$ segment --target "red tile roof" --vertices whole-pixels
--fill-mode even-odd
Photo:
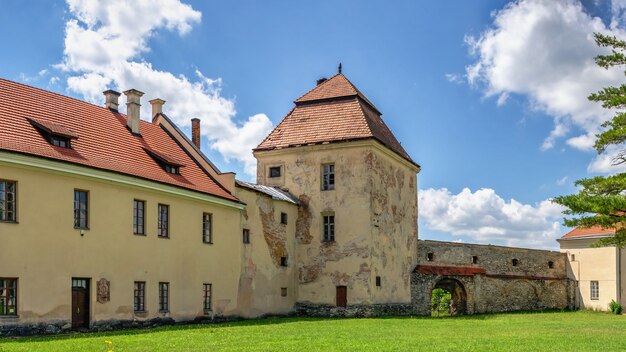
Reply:
[[[354,85],[342,74],[337,74],[314,88],[294,101],[296,105],[289,113],[261,143],[256,147],[254,151],[268,150],[318,143],[347,141],[363,139],[376,139],[388,148],[413,164],[417,165],[410,157],[381,118],[380,113]]]
[[[429,275],[461,276],[473,276],[479,274],[485,274],[486,272],[484,268],[470,267],[444,266],[423,265],[419,265],[414,269],[414,273],[417,273]]]
[[[188,189],[235,201],[239,200],[205,172],[161,126],[141,120],[140,128],[141,136],[133,136],[126,126],[126,115],[111,110],[58,94],[6,80],[0,78],[0,150],[9,151],[91,167],[124,174]],[[72,149],[52,146],[27,119],[28,118],[56,131],[69,131],[78,137],[72,144]],[[185,166],[180,169],[180,175],[167,173],[146,151],[147,149]]]
[[[586,237],[604,235],[615,235],[615,228],[603,228],[599,226],[594,226],[589,228],[576,228],[572,230],[560,238],[565,238]]]

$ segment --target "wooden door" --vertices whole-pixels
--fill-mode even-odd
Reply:
[[[87,328],[89,327],[89,283],[87,279],[72,279],[72,326],[74,329]]]
[[[347,305],[347,287],[345,286],[337,286],[336,289],[336,305],[339,307],[346,307]]]

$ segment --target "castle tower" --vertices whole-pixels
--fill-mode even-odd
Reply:
[[[416,263],[417,227],[417,174],[420,170],[383,121],[379,110],[340,72],[329,79],[319,79],[316,87],[294,101],[296,105],[283,120],[253,151],[257,161],[257,184],[281,187],[299,198],[302,204],[296,222],[296,257],[289,260],[297,266],[298,283],[297,302],[315,305],[350,305],[410,302],[410,273]]]

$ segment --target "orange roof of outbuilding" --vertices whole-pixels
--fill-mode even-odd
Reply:
[[[367,139],[375,139],[397,154],[411,163],[419,167],[411,158],[382,119],[378,110],[343,74],[339,73],[320,84],[294,101],[296,105],[274,129],[254,150],[259,151],[313,144],[327,143]]]
[[[239,201],[207,173],[162,126],[143,121],[139,124],[141,136],[134,136],[126,126],[127,115],[82,101],[55,93],[0,78],[0,150],[35,156],[128,175],[204,193],[235,201]],[[30,122],[28,118],[56,132],[75,137],[69,149],[51,145]],[[182,165],[179,175],[166,172],[146,151],[146,149],[166,156]]]
[[[582,228],[578,227],[572,230],[560,238],[567,238],[586,237],[606,235],[615,235],[615,228],[603,228],[599,226],[595,226],[587,228]]]

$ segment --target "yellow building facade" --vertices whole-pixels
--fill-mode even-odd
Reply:
[[[235,180],[235,174],[221,171],[200,151],[198,126],[194,123],[190,140],[163,113],[164,100],[152,99],[152,123],[139,119],[142,92],[127,90],[127,116],[118,112],[117,92],[105,91],[105,108],[8,81],[0,80],[0,152],[0,334],[54,333],[70,329],[97,329],[260,316],[271,314],[307,313],[314,309],[358,309],[371,306],[396,307],[394,312],[411,310],[410,273],[416,261],[417,229],[417,166],[380,119],[380,113],[341,73],[315,87],[254,151],[258,164],[257,184]],[[326,111],[297,130],[316,128],[326,120],[341,121],[355,129],[328,128],[314,140],[291,131],[287,135],[301,140],[281,145],[294,110],[309,117],[312,108]],[[347,114],[336,106],[344,104],[360,107]]]

